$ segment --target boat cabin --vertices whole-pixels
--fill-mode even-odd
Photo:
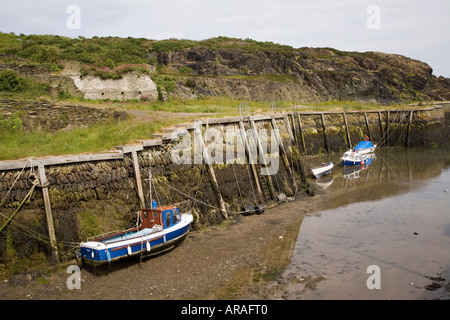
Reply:
[[[354,152],[348,151],[346,153],[345,151],[343,158],[347,159],[345,160],[356,161],[360,161],[362,159],[360,155],[360,154]]]
[[[155,209],[151,208],[140,209],[139,214],[139,229],[152,228],[156,225],[160,225],[165,229],[170,227],[176,224],[181,220],[181,216],[178,208],[174,206],[160,206]]]

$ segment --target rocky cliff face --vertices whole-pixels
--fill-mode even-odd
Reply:
[[[112,38],[72,39],[53,36],[20,36],[0,33],[0,39],[10,47],[0,49],[0,70],[11,69],[23,76],[30,77],[49,85],[50,94],[56,97],[68,94],[93,99],[106,99],[121,100],[145,98],[145,100],[163,99],[171,95],[186,98],[195,98],[201,96],[222,96],[242,100],[312,102],[310,101],[341,100],[366,101],[382,103],[439,100],[450,100],[450,79],[433,75],[431,67],[423,62],[399,55],[374,52],[347,52],[329,48],[295,48],[267,42],[220,37],[197,41],[171,39],[158,41],[128,38]],[[42,57],[41,52],[49,53]]]
[[[251,51],[238,48],[224,48],[216,49],[201,47],[194,47],[175,51],[159,52],[155,55],[159,64],[171,72],[180,72],[184,77],[177,77],[177,93],[182,96],[189,92],[192,96],[205,95],[224,95],[239,99],[270,101],[283,100],[308,101],[335,100],[352,100],[385,103],[407,101],[450,100],[450,79],[433,76],[431,67],[420,61],[397,55],[374,52],[344,52],[329,48],[302,48],[281,53],[268,50],[257,50]]]

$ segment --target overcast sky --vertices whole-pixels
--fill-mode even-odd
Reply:
[[[355,51],[377,51],[400,54],[428,63],[433,69],[433,75],[450,77],[450,0],[389,0],[347,0],[343,1],[323,0],[270,0],[147,0],[54,0],[1,0],[0,11],[0,31],[28,34],[54,34],[72,37],[114,36],[127,37],[141,37],[157,40],[171,38],[180,38],[198,40],[219,36],[254,39],[260,41],[270,41],[295,47],[332,47],[340,50]],[[69,10],[75,6],[79,11]]]

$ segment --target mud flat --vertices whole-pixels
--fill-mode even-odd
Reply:
[[[81,289],[68,289],[66,281],[70,275],[66,273],[66,269],[72,262],[60,267],[60,271],[47,277],[48,270],[38,271],[17,275],[7,279],[1,279],[0,288],[0,299],[48,299],[52,300],[83,299],[219,299],[227,298],[236,299],[246,299],[259,298],[257,287],[261,281],[274,278],[287,266],[301,221],[306,214],[318,209],[325,199],[325,195],[317,195],[313,197],[305,196],[294,201],[282,203],[261,215],[243,216],[233,216],[229,222],[200,231],[191,232],[186,240],[178,247],[171,251],[152,258],[145,259],[141,262],[137,259],[132,259],[112,265],[108,273],[98,276],[88,269],[81,269]]]

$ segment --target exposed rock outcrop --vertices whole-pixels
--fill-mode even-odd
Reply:
[[[399,55],[371,52],[345,52],[327,48],[303,48],[292,50],[289,54],[260,50],[252,51],[236,48],[214,50],[209,48],[195,47],[176,51],[162,52],[157,55],[158,63],[172,70],[189,68],[190,74],[178,80],[177,85],[190,88],[192,93],[199,95],[224,95],[239,99],[270,101],[277,100],[315,101],[332,100],[350,100],[386,103],[406,101],[450,100],[450,79],[432,75],[432,68],[425,63]]]

